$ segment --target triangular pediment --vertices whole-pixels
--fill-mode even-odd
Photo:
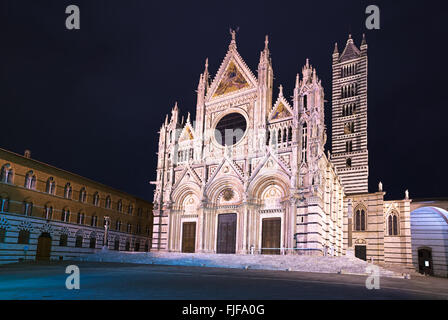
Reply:
[[[194,170],[193,170],[188,164],[179,176],[178,180],[175,182],[174,189],[182,183],[194,182],[195,183],[198,185],[200,185],[203,183],[202,182],[200,178]]]
[[[259,174],[264,172],[269,173],[275,171],[281,171],[285,173],[289,176],[291,176],[290,168],[287,167],[276,155],[269,152],[263,160],[259,162],[257,166],[253,172],[251,177],[250,179],[252,180]]]
[[[345,48],[339,59],[340,62],[343,62],[358,58],[360,56],[360,52],[353,42],[353,40],[349,39]]]
[[[249,89],[251,89],[257,86],[257,80],[234,47],[229,49],[210,87],[206,100],[216,99],[221,97],[230,95]]]
[[[273,109],[272,111],[269,119],[272,120],[277,120],[281,119],[288,118],[292,117],[292,111],[288,105],[282,101],[280,101]]]
[[[248,81],[233,61],[231,61],[227,67],[225,72],[212,96],[213,98],[246,88],[251,87]]]
[[[283,88],[281,85],[279,95],[272,109],[268,119],[271,121],[275,121],[283,119],[292,118],[293,116],[293,111],[290,105],[283,95]]]
[[[244,174],[240,168],[232,161],[230,159],[224,158],[220,165],[219,165],[217,169],[214,170],[213,174],[210,178],[208,182],[209,185],[211,182],[224,176],[229,176],[229,175],[238,177],[243,182]]]
[[[180,142],[194,140],[194,136],[193,129],[190,123],[188,121],[187,123],[183,129],[180,136],[179,141]]]

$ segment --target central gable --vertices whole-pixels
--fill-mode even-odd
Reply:
[[[206,100],[215,99],[249,89],[257,87],[257,80],[242,58],[236,50],[236,46],[231,44],[227,53],[221,64],[221,65],[213,81],[207,94]]]
[[[217,88],[212,97],[216,97],[219,96],[249,87],[251,86],[243,75],[238,69],[234,62],[232,60],[228,66]]]

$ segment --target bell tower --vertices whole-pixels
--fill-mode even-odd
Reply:
[[[367,46],[364,34],[359,50],[355,44],[350,34],[345,47],[340,55],[336,43],[332,58],[332,153],[331,159],[335,166],[341,179],[346,194],[368,193],[368,160],[367,137],[367,75],[368,71]]]

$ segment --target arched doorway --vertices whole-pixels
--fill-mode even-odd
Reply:
[[[51,243],[52,239],[50,234],[46,232],[44,232],[39,236],[38,241],[38,243],[36,255],[36,261],[48,261],[50,260],[51,250]]]
[[[419,248],[418,251],[418,257],[419,273],[421,273],[427,275],[433,275],[433,267],[432,256],[432,252],[431,248]]]

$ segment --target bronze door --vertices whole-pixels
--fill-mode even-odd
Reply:
[[[366,253],[366,246],[364,245],[355,245],[355,257],[361,259],[365,261],[367,260]]]
[[[218,217],[218,223],[217,246],[217,254],[235,254],[236,250],[236,233],[237,215],[232,213],[233,214],[220,214]]]
[[[43,233],[39,236],[38,241],[38,243],[36,255],[36,261],[48,261],[50,260],[51,248],[51,243],[52,239],[49,233]]]
[[[196,226],[196,222],[185,222],[184,224],[183,222],[182,233],[182,252],[187,253],[194,253],[195,251],[195,244]]]
[[[261,253],[263,254],[276,255],[280,255],[281,235],[281,218],[267,218],[262,220],[262,249]]]

